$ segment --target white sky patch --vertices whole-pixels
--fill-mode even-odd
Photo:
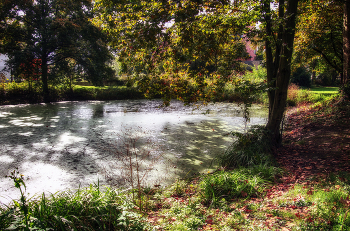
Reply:
[[[271,2],[270,4],[270,8],[273,10],[277,10],[279,6],[279,3],[277,2]]]

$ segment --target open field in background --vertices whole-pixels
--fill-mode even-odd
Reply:
[[[134,99],[139,99],[143,98],[143,94],[136,89],[137,88],[122,86],[105,86],[101,87],[97,86],[90,86],[72,85],[71,88],[66,85],[49,85],[50,93],[50,98],[52,102],[58,101],[81,100],[111,100]],[[10,83],[5,83],[0,86],[0,105],[11,104],[36,103],[40,103],[43,102],[43,94],[41,88],[41,86],[36,83],[28,84],[28,82],[23,82],[19,83],[14,82]]]
[[[290,84],[289,88],[288,89],[288,95],[287,100],[288,106],[295,106],[303,104],[307,104],[320,103],[324,102],[338,96],[339,94],[339,88],[337,87],[313,87],[308,89],[302,88],[294,84]]]
[[[339,87],[313,87],[309,89],[311,90],[310,91],[314,92],[312,93],[321,94],[337,94],[339,91]]]

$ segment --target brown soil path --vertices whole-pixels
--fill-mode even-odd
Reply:
[[[299,183],[313,177],[321,177],[329,174],[343,171],[350,172],[350,103],[345,101],[334,102],[325,107],[313,107],[305,105],[290,109],[287,112],[283,136],[284,143],[282,147],[277,150],[277,159],[281,166],[285,168],[293,174],[289,180]]]

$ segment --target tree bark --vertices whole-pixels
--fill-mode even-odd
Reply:
[[[48,70],[47,57],[46,55],[42,55],[42,76],[41,74],[42,79],[43,97],[43,99],[45,103],[49,103],[50,101],[49,97],[48,80]]]
[[[343,73],[341,82],[342,84],[346,84],[349,78],[350,72],[349,68],[350,68],[350,20],[350,0],[345,0],[344,3],[344,7],[343,26]]]
[[[279,145],[282,141],[281,139],[280,128],[284,113],[286,104],[288,87],[290,79],[291,71],[291,62],[293,50],[294,37],[295,33],[296,18],[297,12],[298,0],[288,0],[287,3],[285,15],[285,22],[282,37],[282,43],[281,49],[279,55],[279,62],[277,72],[275,78],[275,88],[273,98],[273,100],[270,100],[269,109],[270,114],[268,120],[266,127],[271,133],[272,143],[275,145]]]
[[[42,67],[41,65],[42,70],[41,77],[42,77],[43,97],[43,99],[45,103],[49,103],[50,101],[49,97],[48,80],[48,53],[47,51],[48,37],[46,25],[46,19],[48,15],[46,11],[46,6],[43,1],[42,3],[41,1],[41,24],[39,29],[40,31],[41,40],[42,44],[41,57]]]
[[[267,79],[268,83],[275,87],[276,81],[276,77],[279,64],[280,60],[279,60],[281,49],[282,42],[281,44],[284,28],[282,24],[279,27],[277,35],[277,39],[275,36],[272,27],[271,9],[270,4],[269,0],[264,2],[265,19],[266,25],[266,38],[265,43],[266,57]],[[269,105],[273,105],[275,94],[275,89],[271,88],[268,92]],[[284,0],[279,0],[279,17],[281,20],[284,16]],[[269,118],[272,112],[269,106]],[[274,49],[274,54],[273,52]]]

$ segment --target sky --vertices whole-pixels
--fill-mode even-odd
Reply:
[[[0,54],[0,72],[4,73],[7,78],[10,78],[10,73],[8,72],[4,72],[3,69],[5,66],[5,61],[7,60],[7,56],[6,56],[2,54]]]

